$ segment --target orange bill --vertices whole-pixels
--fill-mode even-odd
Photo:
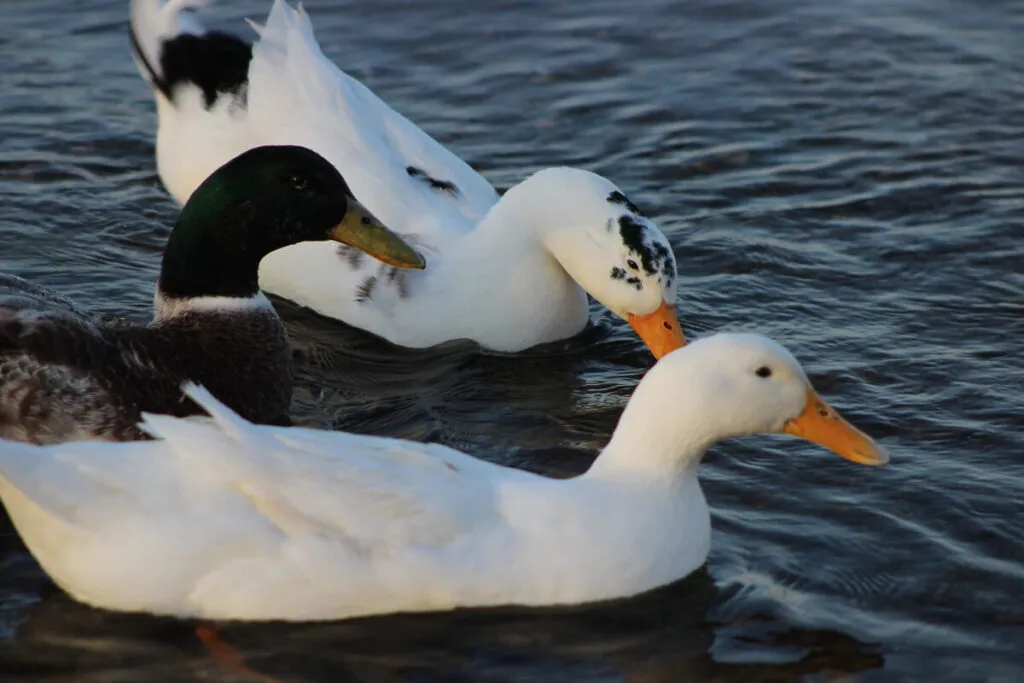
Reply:
[[[885,465],[889,460],[889,454],[869,437],[846,421],[812,389],[808,386],[806,407],[801,415],[787,422],[784,427],[785,432],[818,444],[855,463],[872,466]]]
[[[659,359],[670,352],[685,345],[686,341],[675,313],[674,306],[662,301],[660,307],[651,314],[644,316],[638,316],[631,313],[627,317],[630,325],[650,349],[655,357]]]

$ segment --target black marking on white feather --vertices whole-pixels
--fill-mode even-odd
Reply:
[[[607,199],[608,202],[614,204],[622,205],[629,209],[633,213],[637,215],[646,217],[646,215],[627,197],[620,191],[617,190],[610,193]]]
[[[407,276],[408,278],[408,270],[392,267],[388,269],[386,276],[389,283],[394,285],[400,298],[405,300],[409,296]]]
[[[627,273],[625,269],[618,267],[613,267],[610,274],[611,278],[615,280],[620,280],[625,278]]]
[[[369,276],[356,288],[355,295],[355,301],[358,303],[364,303],[370,299],[377,282],[377,278],[374,276]]]
[[[226,404],[253,422],[278,423],[290,405],[292,381],[290,354],[284,327],[272,308],[238,311],[188,311],[150,326],[103,321],[18,278],[0,275],[0,438],[40,443],[56,443],[73,439],[135,440],[146,437],[136,426],[142,411],[183,416],[203,412],[179,390],[184,379],[200,383]]]
[[[337,248],[337,253],[347,264],[350,268],[355,269],[359,268],[367,254],[358,248],[343,244],[339,244]]]
[[[415,178],[420,179],[427,183],[430,187],[447,193],[454,197],[458,197],[460,193],[457,187],[452,181],[440,180],[430,176],[422,169],[412,166],[408,166],[406,170],[409,176]]]
[[[206,108],[211,108],[221,95],[228,94],[235,98],[245,98],[249,66],[252,55],[252,46],[237,36],[217,31],[211,31],[202,35],[180,34],[160,44],[159,70],[147,58],[135,33],[134,28],[130,27],[129,31],[133,51],[149,75],[150,82],[172,102],[175,87],[183,83],[192,83],[202,91]]]
[[[643,291],[643,284],[640,278],[635,276],[633,276],[626,279],[626,283],[630,285],[638,291]]]
[[[249,85],[247,81],[234,91],[229,107],[229,115],[234,116],[240,112],[246,110],[248,103],[247,99],[248,95]]]
[[[644,272],[648,276],[658,273],[664,278],[667,284],[675,275],[675,261],[671,250],[652,235],[652,228],[631,215],[624,215],[619,218],[620,234],[623,242],[628,249],[639,258]]]

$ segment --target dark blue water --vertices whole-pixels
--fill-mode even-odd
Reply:
[[[700,470],[714,517],[713,549],[706,571],[651,595],[605,605],[555,610],[494,610],[296,626],[236,626],[224,632],[258,670],[284,681],[1024,681],[1024,358],[1024,3],[936,0],[817,2],[794,0],[580,2],[320,1],[307,4],[327,54],[504,188],[540,167],[570,163],[607,175],[662,224],[680,261],[680,316],[690,332],[750,328],[780,339],[803,360],[820,392],[894,453],[890,468],[867,471],[792,439],[754,438],[715,447]],[[153,157],[154,105],[129,56],[126,2],[0,1],[0,269],[35,279],[103,312],[147,318],[159,255],[177,210],[159,185]],[[582,471],[605,442],[635,382],[652,362],[625,325],[594,309],[594,325],[580,338],[521,356],[486,355],[460,343],[421,353],[399,350],[282,302],[301,370],[294,410],[300,423],[444,442],[496,461],[559,476]],[[50,586],[8,527],[0,554],[0,679],[43,681],[246,680],[211,663],[186,623],[103,613],[77,605]],[[243,15],[262,20],[270,2],[247,0],[211,8],[209,25],[244,32]]]

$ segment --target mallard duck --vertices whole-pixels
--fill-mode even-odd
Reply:
[[[308,243],[275,252],[261,263],[260,280],[263,289],[406,347],[426,347],[455,339],[470,339],[491,350],[511,352],[576,335],[588,324],[588,293],[630,324],[657,357],[685,343],[674,309],[677,264],[667,237],[619,188],[603,177],[579,169],[549,168],[532,175],[501,196],[481,175],[331,62],[320,52],[308,15],[277,0],[255,45],[227,33],[207,32],[184,10],[199,3],[194,0],[131,0],[131,36],[138,68],[154,89],[159,121],[156,150],[159,175],[174,198],[184,203],[205,176],[229,157],[260,144],[299,144],[315,150],[339,168],[358,197],[387,225],[426,255],[428,267],[420,272],[395,271],[355,251]]]
[[[630,596],[684,577],[704,564],[710,548],[710,516],[696,473],[705,450],[721,439],[752,434],[785,432],[817,443],[856,463],[881,466],[889,457],[883,449],[839,416],[813,389],[797,361],[777,343],[754,334],[722,334],[697,341],[659,360],[635,390],[610,440],[588,471],[572,479],[552,479],[480,460],[446,446],[363,435],[251,424],[203,389],[190,386],[186,393],[208,413],[209,419],[146,415],[141,428],[158,440],[125,444],[79,443],[46,447],[0,442],[0,495],[24,542],[53,580],[79,601],[107,609],[219,620],[329,620],[383,613],[445,610],[468,606],[572,604]]]
[[[282,322],[258,287],[257,270],[260,260],[275,249],[307,240],[335,240],[400,265],[423,266],[417,253],[385,228],[356,201],[336,169],[316,153],[297,147],[259,147],[248,151],[216,170],[193,194],[179,216],[166,245],[155,295],[155,314],[151,325],[99,320],[66,299],[10,275],[0,280],[0,438],[46,443],[89,438],[117,440],[139,438],[140,410],[187,416],[198,409],[180,390],[183,379],[202,383],[225,403],[253,422],[282,422],[290,402],[292,385],[289,348]]]

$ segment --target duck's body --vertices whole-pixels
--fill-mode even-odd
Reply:
[[[401,273],[346,251],[309,243],[280,250],[261,264],[260,281],[264,289],[407,347],[424,347],[455,339],[471,339],[490,349],[513,352],[581,332],[588,319],[587,292],[632,323],[658,356],[683,343],[674,312],[676,264],[666,237],[610,181],[585,171],[565,168],[548,169],[528,178],[500,198],[492,186],[469,166],[324,57],[314,37],[308,16],[277,0],[256,44],[220,32],[207,32],[183,10],[194,4],[191,0],[132,0],[132,34],[135,59],[154,90],[158,108],[157,162],[161,178],[173,197],[183,203],[210,170],[237,153],[260,144],[297,144],[318,151],[341,171],[360,200],[425,255],[428,267],[420,273]]]
[[[703,563],[711,541],[708,513],[695,476],[679,481],[642,481],[633,486],[588,479],[561,481],[496,466],[445,447],[308,430],[281,433],[259,432],[247,422],[233,436],[231,421],[212,427],[150,420],[155,433],[166,438],[145,450],[111,452],[84,446],[38,468],[30,483],[15,476],[0,482],[0,493],[38,560],[57,582],[81,602],[112,609],[202,618],[262,620],[325,620],[394,612],[446,610],[459,606],[577,603],[636,593],[685,575]],[[61,481],[72,491],[55,491],[49,481]]]
[[[610,442],[587,473],[569,480],[556,480],[491,464],[443,446],[340,433],[251,425],[195,387],[188,393],[212,415],[212,421],[147,415],[143,428],[159,440],[134,444],[74,444],[46,449],[18,444],[0,444],[0,495],[27,545],[56,582],[78,599],[103,608],[215,619],[335,619],[374,614],[503,604],[544,605],[586,602],[632,595],[684,577],[705,562],[710,545],[710,516],[696,476],[699,460],[708,445],[726,436],[758,432],[812,430],[810,438],[862,463],[881,464],[885,455],[814,396],[800,368],[781,347],[754,335],[720,335],[669,355],[640,383]],[[771,366],[775,379],[754,373]]]
[[[324,159],[299,148],[262,148],[248,152],[215,172],[184,209],[168,241],[155,297],[155,314],[151,324],[99,320],[66,299],[13,276],[0,276],[0,438],[46,444],[81,439],[130,440],[144,436],[137,426],[142,410],[182,416],[200,411],[180,390],[183,380],[199,381],[246,419],[259,423],[286,424],[292,389],[291,355],[283,323],[257,285],[258,260],[278,246],[308,239],[342,239],[341,227],[349,225],[355,215],[356,231],[383,230],[360,222],[363,212],[351,208],[343,181]],[[329,197],[288,187],[289,173],[322,185]]]

